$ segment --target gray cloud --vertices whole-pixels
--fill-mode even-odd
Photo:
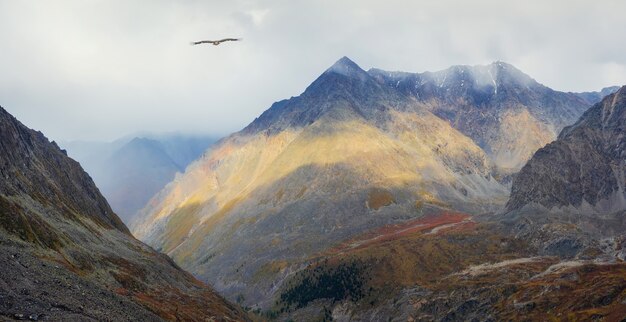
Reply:
[[[240,0],[218,1],[167,1],[163,0],[127,1],[82,0],[72,1],[0,1],[0,104],[28,125],[41,130],[54,139],[112,139],[137,131],[179,131],[224,134],[242,128],[274,101],[297,95],[326,68],[341,56],[347,55],[365,68],[375,67],[392,70],[419,71],[442,69],[454,64],[482,64],[497,60],[512,63],[539,81],[558,90],[573,91],[597,90],[604,86],[626,83],[626,42],[620,34],[626,27],[626,20],[621,16],[626,10],[626,3],[618,0],[588,1],[408,1],[343,0],[298,1],[290,0],[258,1]],[[220,46],[192,47],[188,43],[193,40],[224,36],[244,37],[244,41]]]

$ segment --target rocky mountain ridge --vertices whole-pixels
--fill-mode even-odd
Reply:
[[[247,319],[244,313],[235,306],[225,301],[210,288],[182,270],[166,256],[155,251],[131,236],[127,228],[112,210],[91,179],[74,160],[41,133],[29,129],[0,107],[0,189],[0,296],[0,319],[73,321],[82,320],[148,321],[171,320],[193,320],[214,319],[218,320]]]
[[[414,73],[398,72],[389,72],[373,68],[368,72],[381,82],[424,103],[436,115],[447,121],[458,130],[473,139],[490,157],[500,170],[506,173],[517,172],[537,149],[554,140],[563,127],[573,124],[591,104],[576,94],[555,91],[539,83],[513,66],[503,62],[495,62],[489,65],[467,66],[456,66],[437,72]]]

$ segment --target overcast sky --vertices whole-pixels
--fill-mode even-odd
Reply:
[[[276,101],[298,95],[321,73],[343,55],[348,56],[366,70],[372,67],[417,72],[440,70],[455,64],[484,64],[497,60],[508,61],[547,86],[564,91],[595,91],[605,86],[626,84],[626,1],[617,0],[587,1],[566,0],[560,1],[491,1],[295,0],[258,1],[243,0],[203,1],[126,0],[28,1],[0,0],[0,104],[28,126],[43,131],[49,138],[59,140],[111,140],[135,132],[196,132],[222,135],[241,129]],[[243,36],[243,42],[211,46],[189,46],[191,40]]]

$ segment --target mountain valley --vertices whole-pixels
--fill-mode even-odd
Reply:
[[[587,93],[564,93],[547,88],[507,63],[499,62],[482,66],[454,66],[441,72],[411,73],[364,70],[344,56],[319,76],[301,95],[277,102],[242,130],[216,142],[209,138],[179,136],[130,138],[111,143],[77,142],[63,144],[82,164],[67,157],[67,152],[1,110],[0,172],[5,179],[0,187],[0,267],[7,272],[0,281],[0,316],[9,319],[94,320],[294,320],[315,321],[516,320],[523,315],[530,319],[613,320],[626,315],[626,241],[624,237],[626,149],[626,89],[615,87]],[[116,206],[112,210],[98,189]],[[124,222],[115,214],[121,209]],[[94,181],[80,166],[85,165]]]

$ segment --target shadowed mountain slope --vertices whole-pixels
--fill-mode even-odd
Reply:
[[[245,319],[243,313],[217,295],[209,288],[182,270],[168,258],[133,238],[126,227],[112,210],[93,182],[76,161],[69,158],[54,142],[50,143],[41,133],[30,130],[0,107],[0,238],[0,319],[44,319],[60,321],[95,320],[135,321],[227,319]]]
[[[626,209],[626,196],[624,187],[626,186],[626,87],[623,87],[614,94],[608,96],[588,110],[575,124],[563,130],[556,141],[539,150],[521,171],[513,183],[512,194],[507,206],[509,210],[518,209],[530,203],[539,204],[549,209],[553,207],[571,207],[589,210],[593,208],[602,212],[612,212]]]

